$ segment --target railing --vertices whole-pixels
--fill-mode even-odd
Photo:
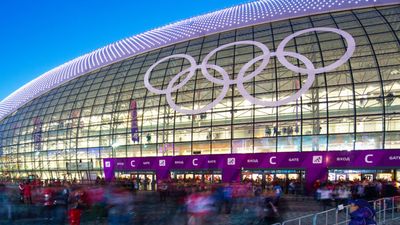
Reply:
[[[308,215],[304,215],[306,216],[299,217],[295,219],[287,220],[282,223],[282,225],[304,225],[308,224],[306,225],[312,224],[312,222],[314,214],[310,214]]]
[[[350,222],[350,218],[349,214],[350,206],[348,205],[341,209],[335,208],[321,212],[300,217],[295,219],[287,220],[282,223],[278,223],[273,225],[346,225]],[[388,198],[382,198],[374,201],[370,201],[374,208],[376,212],[375,219],[378,225],[386,224],[391,221],[399,220],[400,224],[400,196],[396,197]]]
[[[376,211],[376,219],[378,224],[382,224],[387,222],[389,221],[393,221],[397,219],[400,220],[400,196],[392,198],[385,198],[374,201],[374,207]]]

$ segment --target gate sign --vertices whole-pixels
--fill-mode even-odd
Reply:
[[[113,165],[118,166],[118,169],[129,171],[132,170],[142,170],[149,169],[153,170],[164,169],[170,169],[174,170],[181,169],[185,169],[189,170],[196,169],[230,169],[245,168],[249,169],[258,168],[317,168],[321,167],[326,168],[367,168],[372,166],[379,167],[400,167],[400,150],[383,151],[381,150],[369,150],[367,151],[359,151],[349,152],[345,151],[317,152],[295,152],[273,153],[237,154],[205,155],[183,156],[147,157],[121,158],[114,158],[104,159],[105,173],[113,169]]]
[[[308,152],[257,153],[251,154],[232,154],[210,155],[173,156],[157,157],[114,158],[104,159],[104,171],[106,180],[113,180],[115,170],[122,171],[133,171],[148,170],[155,171],[159,180],[167,179],[170,177],[169,172],[173,170],[222,170],[222,182],[240,181],[240,171],[244,169],[298,169],[305,170],[307,185],[311,185],[317,179],[324,180],[327,176],[327,168],[355,169],[372,168],[380,168],[384,167],[391,168],[400,168],[400,150],[392,150],[388,151],[378,150],[368,150],[366,151],[350,151]]]

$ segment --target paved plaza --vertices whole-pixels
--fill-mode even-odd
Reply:
[[[146,192],[141,192],[136,195],[135,205],[133,214],[134,224],[146,224],[151,225],[172,224],[170,225],[186,224],[188,218],[186,213],[181,210],[169,199],[165,202],[160,203],[158,193]],[[295,196],[285,196],[280,203],[279,210],[280,217],[275,219],[277,222],[302,216],[321,211],[322,207],[313,199],[309,197]],[[225,213],[215,214],[206,218],[206,224],[264,224],[269,224],[257,217],[255,208],[240,208],[234,205],[230,214]],[[13,224],[52,224],[52,222],[47,222],[43,217],[43,207],[40,205],[12,205],[13,217]],[[104,209],[91,209],[84,212],[82,219],[82,224],[106,224],[106,215]],[[3,221],[1,224],[10,224],[10,222]]]

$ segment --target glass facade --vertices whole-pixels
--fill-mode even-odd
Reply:
[[[85,179],[102,173],[102,159],[112,157],[162,156],[205,154],[349,150],[400,149],[400,5],[384,7],[361,9],[297,18],[253,26],[207,36],[155,50],[109,65],[68,82],[33,100],[0,122],[0,175],[5,176],[20,177],[36,174],[43,178],[71,178]],[[253,40],[265,44],[271,51],[275,51],[280,42],[291,33],[313,27],[332,27],[346,31],[354,37],[357,47],[352,57],[343,65],[330,72],[317,74],[312,87],[298,100],[276,108],[270,108],[253,105],[242,97],[235,85],[231,85],[226,97],[213,109],[198,115],[184,115],[173,110],[166,101],[165,95],[154,94],[145,88],[143,78],[149,67],[162,58],[175,54],[188,54],[200,63],[207,54],[219,46],[236,41]],[[283,66],[275,57],[271,57],[267,69],[244,84],[247,91],[259,99],[275,101],[289,96],[298,91],[308,76],[292,72]],[[296,37],[286,45],[285,51],[298,52],[311,60],[316,68],[328,65],[338,60],[346,50],[346,43],[340,35],[324,32],[313,32]],[[181,107],[192,109],[200,108],[214,100],[221,92],[222,85],[209,82],[198,69],[189,82],[178,90],[172,93],[173,100]],[[231,79],[235,79],[242,66],[262,53],[256,46],[237,45],[219,51],[208,62],[218,65],[227,71]],[[190,65],[185,59],[171,59],[160,64],[152,71],[151,84],[156,88],[165,89],[172,78]],[[137,121],[139,133],[139,142],[133,142],[131,131],[132,118],[131,105],[133,101],[137,103]],[[302,66],[299,60],[287,57],[292,64]],[[248,74],[258,66],[258,62],[249,69]],[[216,77],[220,76],[217,72],[209,70]]]

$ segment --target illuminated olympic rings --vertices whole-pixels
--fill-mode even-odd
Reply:
[[[208,111],[221,102],[227,93],[231,84],[236,84],[239,91],[244,98],[253,104],[269,107],[277,107],[286,104],[295,100],[309,90],[313,83],[316,74],[332,71],[343,64],[353,55],[356,46],[354,38],[348,33],[339,29],[324,27],[320,27],[302,30],[288,36],[279,44],[276,52],[271,52],[266,45],[256,41],[240,41],[226,44],[219,47],[207,54],[199,66],[193,57],[185,54],[177,54],[165,57],[154,64],[148,69],[144,77],[144,83],[146,88],[150,91],[157,94],[165,94],[168,104],[175,110],[184,114],[199,114]],[[307,80],[295,94],[283,99],[275,101],[266,101],[255,98],[244,88],[244,83],[258,75],[267,67],[270,57],[276,57],[280,63],[288,69],[296,73],[307,74],[308,76]],[[323,32],[332,32],[341,35],[346,41],[347,45],[347,49],[344,55],[337,61],[327,66],[319,68],[315,68],[313,64],[309,59],[302,55],[294,52],[289,52],[284,50],[285,46],[294,38],[303,34],[316,31]],[[202,72],[203,76],[209,81],[222,86],[222,90],[215,100],[201,108],[192,110],[179,107],[173,100],[172,93],[183,87],[194,75],[199,68]],[[235,45],[253,45],[261,49],[262,55],[255,57],[244,65],[240,70],[235,80],[230,79],[229,74],[220,66],[208,63],[211,57],[219,51]],[[171,79],[166,89],[161,90],[153,87],[150,83],[150,77],[154,68],[161,63],[174,58],[182,58],[189,61],[190,66],[179,73]],[[305,68],[298,67],[290,63],[286,58],[287,56],[295,58],[302,62],[305,66]],[[245,76],[247,70],[258,61],[261,61],[260,65],[251,73]],[[218,72],[223,77],[221,79],[216,78],[209,73],[208,69],[212,69]],[[174,86],[174,85],[184,74],[188,74],[180,83]]]

